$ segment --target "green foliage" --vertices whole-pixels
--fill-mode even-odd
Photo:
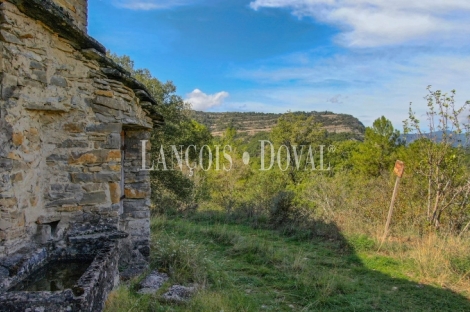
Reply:
[[[288,169],[286,172],[291,182],[295,184],[300,182],[303,170],[308,160],[307,156],[301,157],[302,145],[305,156],[311,146],[314,150],[321,145],[329,145],[327,138],[327,131],[321,128],[321,124],[315,122],[314,116],[309,117],[304,114],[299,114],[288,112],[279,118],[276,125],[271,132],[270,138],[276,150],[279,150],[282,145],[286,148],[282,150],[285,154],[281,154],[281,157],[290,160]],[[298,155],[298,164],[296,161],[296,155]]]
[[[346,172],[351,171],[355,168],[355,161],[352,155],[360,153],[360,147],[364,143],[354,140],[347,140],[345,141],[333,142],[335,148],[335,152],[328,155],[329,156],[328,160],[329,160],[331,164],[332,170],[341,174],[345,174]]]
[[[423,285],[420,276],[409,277],[410,273],[418,271],[415,265],[387,256],[374,254],[366,237],[360,239],[365,245],[361,253],[344,253],[333,240],[316,238],[304,240],[295,240],[276,231],[256,228],[222,221],[225,217],[197,213],[192,218],[156,219],[152,220],[154,236],[168,236],[175,248],[187,246],[197,260],[188,259],[190,252],[180,251],[185,262],[192,263],[204,259],[199,270],[206,271],[205,260],[208,264],[208,282],[189,302],[181,304],[159,301],[158,296],[136,294],[133,287],[122,287],[111,294],[107,304],[107,311],[263,311],[362,311],[377,310],[400,311],[461,311],[470,309],[470,305],[466,297],[440,286]],[[161,252],[156,249],[152,249],[152,257]],[[187,271],[184,265],[181,270]]]
[[[429,92],[426,97],[428,109],[427,114],[427,133],[422,129],[419,121],[410,106],[409,119],[404,121],[405,133],[415,132],[417,140],[411,144],[407,151],[410,166],[418,185],[425,190],[426,206],[426,216],[429,224],[438,229],[442,226],[442,219],[446,220],[447,230],[457,232],[469,229],[465,224],[470,224],[469,212],[470,204],[469,200],[470,188],[470,174],[467,161],[466,152],[461,143],[456,141],[464,131],[468,135],[470,116],[464,115],[470,105],[470,101],[459,107],[455,105],[455,90],[451,91],[450,95],[438,91],[433,91],[428,87]]]
[[[365,134],[364,143],[360,145],[358,151],[352,153],[355,171],[359,172],[368,176],[378,176],[391,170],[395,162],[397,145],[400,134],[392,125],[391,121],[382,116],[374,121],[372,127],[367,127]]]
[[[189,240],[176,240],[169,235],[160,234],[152,239],[152,249],[155,251],[152,255],[151,263],[152,267],[157,268],[161,272],[169,272],[173,280],[178,283],[188,283],[186,282],[197,283],[203,286],[207,281],[207,277],[210,263],[209,260],[204,257],[204,251],[203,246],[198,245]]]
[[[286,192],[282,191],[277,194],[273,199],[271,208],[270,215],[271,222],[275,225],[280,225],[284,224],[288,221],[292,214],[293,206],[294,194],[291,192]]]

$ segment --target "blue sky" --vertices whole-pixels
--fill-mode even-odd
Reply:
[[[424,98],[428,84],[444,91],[457,90],[456,100],[460,104],[470,99],[470,1],[464,0],[246,0],[89,0],[89,33],[114,53],[130,55],[138,68],[147,68],[161,81],[172,80],[177,87],[177,92],[198,110],[215,111],[251,111],[274,112],[324,110],[355,115],[367,126],[383,114],[392,121],[401,130],[401,121],[407,117],[409,103],[413,101],[413,109],[421,116],[427,107]]]

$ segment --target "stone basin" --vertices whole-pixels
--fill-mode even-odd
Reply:
[[[26,278],[8,290],[8,292],[17,291],[61,291],[72,288],[86,271],[90,265],[92,261],[80,260],[67,260],[65,261],[51,261],[47,263],[42,267],[38,269]]]
[[[43,248],[32,250],[25,250],[6,260],[0,260],[0,267],[2,271],[0,278],[0,311],[59,311],[102,311],[107,295],[117,283],[119,277],[118,268],[119,250],[117,241],[105,241],[95,253],[76,253],[77,250],[50,250]],[[80,276],[75,276],[76,281],[68,282],[59,286],[49,286],[49,290],[40,290],[48,287],[46,282],[44,288],[33,285],[32,291],[25,290],[32,285],[26,281],[36,278],[55,265],[66,267],[68,262],[71,267],[69,271],[76,269],[76,265],[81,263],[84,273]],[[5,271],[9,271],[7,277]]]

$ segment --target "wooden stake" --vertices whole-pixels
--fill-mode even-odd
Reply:
[[[403,174],[404,168],[404,163],[398,160],[397,161],[395,165],[394,172],[397,176],[391,201],[388,214],[384,232],[381,243],[378,249],[379,252],[388,234],[391,221],[393,213],[395,200],[398,192],[398,189],[399,183]]]

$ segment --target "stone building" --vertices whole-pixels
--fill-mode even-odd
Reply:
[[[153,127],[163,123],[162,117],[157,113],[155,101],[150,97],[144,86],[106,56],[106,49],[87,34],[87,0],[0,0],[0,69],[1,75],[0,128],[0,279],[12,273],[3,260],[21,255],[30,256],[31,251],[40,248],[65,248],[70,242],[70,236],[82,231],[86,236],[101,233],[125,233],[127,237],[120,242],[121,261],[132,266],[132,261],[143,262],[149,255],[149,224],[150,188],[149,173],[141,170],[141,140],[148,140]]]

